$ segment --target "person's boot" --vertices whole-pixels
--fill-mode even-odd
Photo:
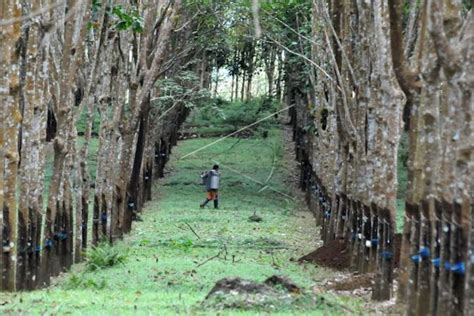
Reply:
[[[200,204],[200,208],[204,208],[209,201],[209,199],[207,199]]]
[[[218,209],[218,201],[216,198],[214,201],[214,208],[217,209]]]

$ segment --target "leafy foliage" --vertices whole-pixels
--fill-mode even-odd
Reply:
[[[124,9],[121,5],[117,5],[112,8],[112,14],[116,17],[117,21],[115,26],[119,31],[130,30],[137,33],[142,33],[144,26],[144,20],[142,16],[140,16],[138,11],[134,8],[128,10]]]
[[[196,116],[191,124],[197,126],[214,126],[218,127],[227,126],[231,126],[234,130],[248,125],[277,111],[279,107],[279,103],[267,97],[262,97],[260,98],[255,98],[249,101],[238,101],[232,102],[219,98],[208,100],[198,107]],[[276,117],[273,117],[258,124],[257,128],[267,129],[277,123]]]
[[[193,243],[192,239],[186,238],[180,238],[182,239],[173,240],[171,244],[171,245],[173,248],[182,250],[186,252],[188,252],[192,249],[193,245]]]
[[[101,290],[106,288],[107,286],[107,282],[103,279],[100,281],[88,277],[83,274],[74,274],[74,272],[64,285],[63,288],[67,290],[80,289],[88,289]]]
[[[87,251],[86,256],[86,266],[88,271],[93,271],[102,269],[112,267],[116,265],[124,263],[127,257],[127,254],[123,253],[119,248],[110,246],[111,245],[105,242],[94,247]]]
[[[113,26],[119,31],[125,31],[130,30],[135,33],[142,33],[144,28],[144,20],[137,8],[133,6],[128,9],[121,5],[114,5],[109,9],[105,12],[113,19]],[[103,5],[100,0],[93,0],[91,5],[91,9],[93,13],[97,13],[101,9]],[[97,21],[95,22],[88,22],[87,28],[91,29],[95,29],[97,25]]]
[[[209,91],[206,89],[201,89],[198,83],[199,79],[194,72],[188,71],[183,71],[170,78],[158,80],[156,85],[160,88],[160,97],[154,99],[154,107],[160,110],[165,110],[173,106],[178,101],[184,103],[186,107],[190,108],[210,97]]]

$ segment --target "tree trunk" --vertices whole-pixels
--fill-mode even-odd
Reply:
[[[278,65],[278,74],[276,80],[276,99],[279,101],[283,100],[282,99],[282,91],[283,71],[283,64],[282,51],[278,52],[278,60],[277,58]]]
[[[3,177],[3,195],[0,199],[2,200],[3,223],[2,230],[3,242],[2,287],[3,289],[12,291],[16,290],[16,265],[18,249],[17,244],[17,203],[16,199],[17,173],[19,160],[18,143],[19,125],[22,120],[18,105],[19,100],[20,68],[19,52],[14,49],[21,35],[20,23],[16,22],[2,27],[1,31],[2,50],[0,67],[2,69],[5,80],[1,87],[3,121],[2,136],[2,157],[5,164],[1,177]],[[0,7],[2,14],[0,14],[0,19],[18,19],[21,15],[21,10],[18,1],[12,0],[4,1],[2,8]]]
[[[140,119],[139,127],[136,145],[135,154],[133,162],[133,166],[130,178],[128,182],[127,194],[129,201],[129,203],[133,203],[135,205],[132,216],[130,220],[136,218],[138,210],[143,206],[139,204],[139,184],[141,183],[140,179],[142,164],[144,159],[143,155],[145,150],[146,140],[148,129],[148,122],[149,104],[145,109],[144,115]],[[131,227],[131,223],[126,225]],[[144,101],[149,103],[149,99],[146,101]]]
[[[46,106],[44,100],[45,70],[41,66],[45,59],[44,49],[48,44],[44,38],[40,36],[40,29],[39,22],[34,22],[25,30],[24,47],[25,51],[23,56],[24,64],[25,81],[22,89],[24,94],[23,103],[23,119],[21,129],[23,137],[21,139],[21,160],[19,174],[21,182],[20,187],[19,212],[19,247],[20,251],[18,262],[20,269],[18,275],[18,288],[25,289],[32,289],[36,284],[40,242],[38,236],[41,229],[41,213],[43,194],[44,147],[43,143],[44,138]],[[36,11],[39,7],[39,1],[33,1],[32,6],[24,8],[26,14],[31,11]],[[38,47],[43,40],[43,49],[39,52]]]

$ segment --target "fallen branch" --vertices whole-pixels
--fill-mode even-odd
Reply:
[[[174,226],[175,226],[179,229],[185,231],[186,231],[188,230],[180,226],[175,224]]]
[[[223,255],[224,253],[224,260],[227,260],[227,253],[228,255],[227,247],[225,243],[223,243],[223,249],[220,250],[218,254],[207,259],[196,266],[195,269],[196,269],[211,261],[220,257],[222,253]]]
[[[185,221],[185,225],[187,225],[193,233],[198,239],[202,239],[200,237],[192,227],[191,225],[186,222]]]
[[[196,268],[198,268],[211,261],[215,259],[219,258],[222,252],[222,249],[218,254],[207,259],[196,266]]]

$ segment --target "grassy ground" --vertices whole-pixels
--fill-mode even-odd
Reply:
[[[275,169],[267,184],[273,188],[291,195],[291,185],[287,178],[292,172],[282,158],[283,153],[281,132],[274,131],[267,139],[228,139],[190,157],[182,160],[176,159],[209,143],[213,139],[195,139],[182,142],[175,150],[173,159],[170,164],[171,172],[155,189],[155,200],[147,205],[143,215],[143,222],[136,223],[130,236],[112,248],[105,248],[104,257],[117,255],[126,259],[123,263],[93,271],[85,264],[75,266],[72,272],[66,274],[57,280],[55,285],[47,289],[30,293],[0,294],[0,314],[5,315],[119,315],[214,314],[219,311],[202,307],[201,303],[216,281],[222,278],[236,276],[261,282],[273,274],[288,276],[303,288],[308,297],[313,297],[312,288],[323,280],[333,276],[334,272],[308,264],[300,265],[293,260],[313,250],[316,246],[316,230],[311,216],[299,201],[295,202],[269,188],[261,191],[262,187],[244,176],[249,176],[262,182],[266,181],[273,165]],[[279,306],[277,310],[225,310],[220,314],[341,314],[349,312],[360,313],[364,302],[351,298],[322,294],[313,299],[302,300],[295,306]],[[221,207],[218,211],[211,208],[201,209],[197,206],[204,196],[203,188],[199,183],[199,173],[209,168],[215,159],[220,163],[222,170]],[[259,223],[249,222],[247,218],[255,212],[264,219]],[[219,257],[209,259],[220,253]]]
[[[248,102],[228,102],[219,98],[213,99],[205,105],[192,112],[187,124],[190,132],[194,132],[200,135],[217,135],[228,134],[243,126],[247,125],[260,118],[264,117],[278,109],[278,104],[263,97],[254,99]],[[406,164],[408,153],[408,135],[404,131],[400,141],[398,155],[397,175],[398,181],[396,208],[396,231],[400,233],[403,230],[405,209],[405,202],[407,187],[407,181],[408,173]],[[256,134],[261,134],[263,130],[278,126],[278,120],[272,119],[257,125]]]
[[[397,191],[397,198],[396,205],[397,209],[396,216],[396,224],[397,232],[401,233],[403,229],[404,224],[405,204],[406,194],[407,190],[408,174],[407,166],[406,165],[408,157],[408,135],[404,132],[402,135],[399,146],[398,154],[397,173],[398,186]]]

